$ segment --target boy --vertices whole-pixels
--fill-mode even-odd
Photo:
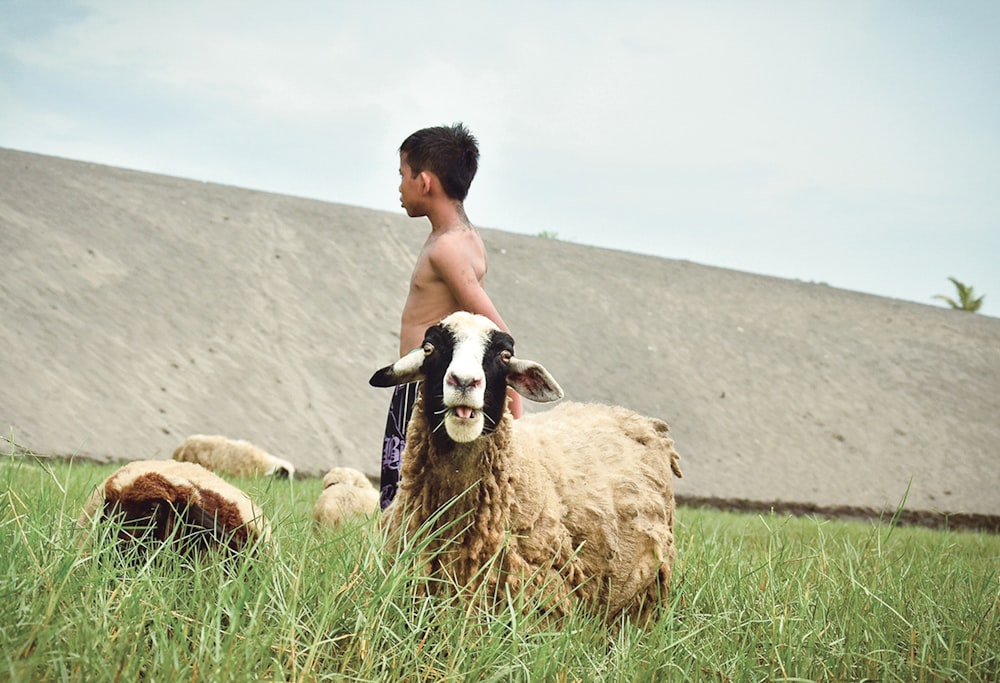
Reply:
[[[409,217],[428,217],[431,231],[417,258],[401,318],[400,341],[400,356],[421,347],[426,329],[453,312],[463,310],[484,315],[492,320],[503,330],[507,328],[484,288],[487,265],[486,251],[479,234],[469,221],[464,210],[464,200],[478,167],[478,142],[465,126],[460,123],[451,126],[442,126],[423,129],[412,134],[399,146],[400,200]],[[418,383],[396,387],[390,405],[383,445],[380,500],[383,509],[393,500],[398,486],[400,459],[405,443],[406,428],[417,396]],[[509,391],[511,411],[516,419],[522,413],[520,396]]]

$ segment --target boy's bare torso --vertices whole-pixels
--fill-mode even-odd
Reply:
[[[418,257],[411,277],[408,295],[401,316],[400,343],[400,356],[404,355],[422,344],[426,330],[454,311],[461,310],[475,310],[480,304],[479,297],[483,290],[487,267],[486,249],[478,232],[469,225],[460,224],[443,230],[432,230]]]

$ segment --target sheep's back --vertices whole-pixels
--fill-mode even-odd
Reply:
[[[367,488],[345,483],[336,483],[323,490],[314,506],[313,515],[314,521],[317,525],[335,528],[339,526],[349,519],[375,515],[379,509],[379,499],[378,492],[369,484]]]
[[[566,402],[551,410],[526,416],[514,422],[519,441],[529,449],[541,449],[545,457],[540,459],[549,471],[564,501],[587,496],[614,485],[623,486],[627,482],[643,482],[643,489],[651,489],[672,497],[674,476],[681,476],[677,455],[666,423],[619,406]]]
[[[195,527],[211,530],[213,540],[224,540],[232,549],[239,549],[256,537],[270,538],[270,529],[260,510],[243,491],[200,465],[186,462],[149,460],[129,462],[103,481],[88,498],[77,524],[84,529],[109,516],[124,515],[127,528],[138,520],[141,528],[153,524],[153,535],[159,541],[165,540],[179,519]],[[205,535],[193,534],[204,541]]]
[[[259,476],[267,473],[269,468],[281,463],[290,474],[294,474],[294,468],[291,464],[277,458],[249,441],[232,439],[219,435],[206,435],[199,434],[189,436],[175,450],[172,456],[173,460],[199,464],[215,472],[243,477]]]
[[[526,449],[535,451],[554,484],[563,507],[563,523],[588,574],[605,577],[609,586],[607,598],[612,614],[627,607],[658,578],[668,581],[675,553],[673,542],[674,509],[673,476],[680,476],[677,456],[665,422],[621,407],[567,402],[552,410],[527,416],[516,422],[519,440]]]

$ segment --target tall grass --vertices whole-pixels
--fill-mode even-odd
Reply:
[[[84,545],[74,524],[87,494],[115,467],[76,463],[47,464],[11,455],[0,462],[0,681],[419,681],[900,680],[913,681],[998,680],[1000,669],[1000,537],[984,534],[778,516],[742,515],[687,508],[679,510],[679,558],[671,591],[671,606],[645,630],[625,624],[610,629],[581,613],[558,623],[541,622],[518,605],[531,596],[513,596],[497,610],[481,609],[478,603],[417,596],[413,589],[411,562],[381,552],[377,535],[364,523],[321,535],[312,530],[310,512],[321,486],[320,481],[233,480],[261,505],[273,526],[272,542],[237,560],[222,555],[186,559],[165,548],[133,563],[114,554],[106,530]]]

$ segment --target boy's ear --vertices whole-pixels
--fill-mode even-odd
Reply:
[[[419,175],[421,187],[422,192],[426,194],[430,192],[432,187],[433,179],[432,175],[427,171],[422,171],[417,175]]]

